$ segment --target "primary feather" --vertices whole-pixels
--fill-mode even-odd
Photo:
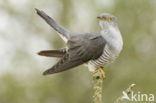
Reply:
[[[62,59],[60,59],[60,61],[54,65],[54,66],[43,73],[44,75],[56,73],[64,71],[72,68],[87,62],[90,60],[94,60],[101,56],[103,52],[103,48],[104,48],[106,42],[105,41],[100,35],[96,35],[96,36],[93,34],[85,34],[87,35],[79,36],[75,36],[70,39],[67,44],[68,48],[69,48],[65,55],[64,55]]]

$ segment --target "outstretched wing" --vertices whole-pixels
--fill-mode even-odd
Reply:
[[[71,68],[75,67],[89,61],[89,60],[93,60],[96,59],[102,55],[104,47],[106,43],[106,41],[99,35],[93,34],[95,35],[89,34],[85,34],[80,36],[75,36],[70,39],[67,44],[68,48],[69,48],[65,55],[64,55],[62,59],[51,68],[45,71],[43,74],[44,75],[56,73],[67,70]]]
[[[56,22],[56,21],[49,16],[44,12],[40,10],[35,8],[36,11],[38,15],[48,23],[53,29],[57,31],[65,42],[67,42],[67,40],[71,38],[71,34],[74,34],[70,32],[63,28],[62,26],[57,23]]]

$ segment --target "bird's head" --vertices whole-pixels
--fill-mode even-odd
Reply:
[[[101,15],[96,18],[99,19],[99,23],[102,29],[109,29],[107,28],[114,26],[112,27],[117,27],[117,18],[114,16],[108,13],[102,13]]]

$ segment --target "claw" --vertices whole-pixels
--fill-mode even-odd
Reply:
[[[105,76],[105,73],[101,67],[97,69],[92,73],[94,74],[98,72],[99,71],[100,71],[104,80]]]

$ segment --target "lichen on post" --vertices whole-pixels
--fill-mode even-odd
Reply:
[[[100,71],[96,72],[98,73],[93,73],[93,92],[94,90],[93,99],[93,103],[102,103],[102,84],[104,79],[103,78]]]

